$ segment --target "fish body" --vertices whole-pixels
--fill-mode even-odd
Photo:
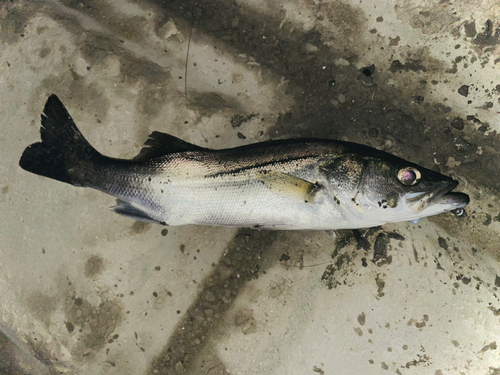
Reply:
[[[21,157],[20,166],[28,171],[77,186],[94,188],[117,198],[119,202],[112,209],[116,212],[138,220],[165,224],[173,226],[190,224],[257,228],[262,229],[288,229],[331,230],[365,228],[392,222],[411,220],[462,208],[470,201],[466,194],[451,192],[458,184],[450,178],[376,149],[354,143],[331,140],[307,139],[272,141],[229,149],[213,150],[190,144],[168,134],[153,132],[140,153],[132,160],[110,158],[99,153],[85,140],[63,105],[54,94],[47,100],[42,117],[41,137],[42,141],[29,146]]]

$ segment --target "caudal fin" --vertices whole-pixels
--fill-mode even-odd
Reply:
[[[76,126],[68,112],[56,95],[52,94],[48,99],[45,105],[41,120],[41,127],[40,131],[42,141],[33,144],[26,148],[21,157],[19,164],[22,168],[30,172],[74,185],[81,185],[81,175],[79,171],[82,164],[87,164],[100,155],[88,142],[83,136]]]

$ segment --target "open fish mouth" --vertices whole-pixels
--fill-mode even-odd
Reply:
[[[450,181],[444,181],[435,189],[429,192],[419,192],[407,194],[406,201],[409,206],[418,214],[422,217],[433,215],[449,211],[453,211],[461,209],[469,203],[470,199],[468,195],[463,193],[453,192],[459,182],[452,180]],[[458,214],[463,211],[457,211],[456,213]]]

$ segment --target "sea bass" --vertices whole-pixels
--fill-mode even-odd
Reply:
[[[47,100],[41,122],[41,141],[26,148],[20,160],[20,166],[27,171],[77,186],[94,188],[117,198],[117,204],[111,210],[134,219],[173,226],[190,224],[288,230],[329,230],[366,228],[399,221],[416,221],[420,218],[460,209],[469,203],[467,194],[451,192],[459,183],[448,177],[373,148],[349,142],[317,139],[302,139],[271,141],[233,148],[216,150],[196,146],[164,133],[153,132],[138,155],[131,160],[117,159],[102,155],[88,143],[57,96],[51,95]]]

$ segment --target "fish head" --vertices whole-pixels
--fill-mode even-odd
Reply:
[[[458,182],[449,177],[394,156],[374,149],[370,149],[363,152],[346,154],[333,160],[325,169],[329,187],[337,202],[342,206],[344,214],[354,222],[353,227],[374,226],[392,222],[417,220],[421,218],[463,208],[470,202],[467,194],[452,192],[457,186]]]

